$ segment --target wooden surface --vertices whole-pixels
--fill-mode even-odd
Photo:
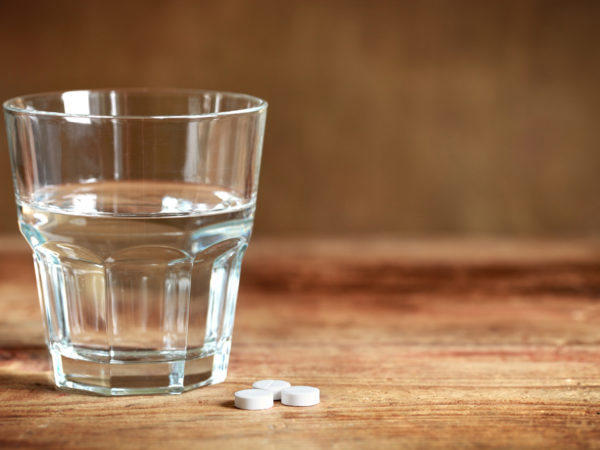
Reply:
[[[229,375],[225,383],[174,396],[108,398],[62,393],[52,387],[38,308],[31,258],[19,243],[0,242],[0,447],[109,448],[481,448],[600,448],[600,245],[588,242],[408,242],[358,239],[343,241],[252,241],[243,271]],[[254,379],[274,377],[321,387],[322,404],[308,408],[276,407],[256,413],[233,408],[233,392],[249,386]]]

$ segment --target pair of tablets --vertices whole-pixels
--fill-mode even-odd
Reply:
[[[272,408],[274,400],[281,400],[282,404],[290,406],[312,406],[320,403],[320,392],[318,388],[307,386],[292,386],[289,382],[281,380],[261,380],[253,383],[253,389],[247,389],[236,392],[234,405],[238,408],[249,410],[258,410]]]

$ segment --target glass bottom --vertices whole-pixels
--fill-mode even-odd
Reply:
[[[50,348],[55,384],[60,389],[109,396],[165,394],[180,394],[189,390],[208,385],[217,384],[226,379],[230,349],[230,341],[226,341],[215,351],[210,354],[189,352],[180,359],[164,359],[165,355],[149,352],[127,352],[127,360],[105,362],[82,357],[82,352],[76,352],[56,346]]]

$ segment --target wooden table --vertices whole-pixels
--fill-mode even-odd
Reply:
[[[30,255],[18,244],[0,243],[0,447],[111,448],[412,448],[518,447],[523,448],[600,448],[600,246],[595,242],[405,241],[357,238],[349,240],[309,241],[253,241],[244,266],[228,381],[178,396],[104,398],[59,392],[52,387],[43,336]],[[322,404],[307,409],[276,405],[273,409],[255,412],[234,409],[233,393],[257,379],[272,377],[321,387]]]

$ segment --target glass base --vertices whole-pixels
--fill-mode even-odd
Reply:
[[[50,349],[55,383],[59,389],[109,396],[165,394],[180,394],[189,390],[204,386],[223,382],[227,374],[230,346],[229,341],[211,355],[202,354],[198,356],[162,361],[149,358],[114,362],[102,362],[77,357],[70,352],[65,352],[55,347]]]

